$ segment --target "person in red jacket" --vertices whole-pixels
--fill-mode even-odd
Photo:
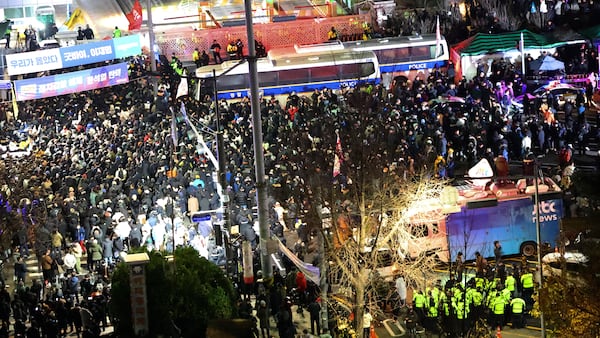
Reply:
[[[299,301],[298,308],[297,312],[300,313],[302,312],[302,307],[304,306],[306,297],[307,283],[305,276],[302,271],[298,271],[296,275],[296,286],[298,294]]]

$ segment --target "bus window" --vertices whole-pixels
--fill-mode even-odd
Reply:
[[[360,64],[360,72],[359,74],[361,78],[370,76],[370,75],[375,73],[375,67],[374,63],[370,62],[368,63],[364,63]]]
[[[228,76],[218,78],[218,90],[230,90],[242,88],[247,88],[249,87],[247,74],[241,74],[237,75],[226,75]]]
[[[258,73],[258,77],[260,86],[276,86],[277,84],[277,72],[260,72],[262,73]]]
[[[335,80],[339,79],[340,75],[338,72],[340,70],[339,66],[326,66],[313,68],[310,70],[311,76],[310,82],[317,82]]]
[[[409,48],[398,48],[396,49],[379,50],[375,51],[380,64],[389,64],[401,62],[410,61],[411,57],[409,53]]]
[[[414,223],[411,227],[411,234],[415,237],[417,238],[426,237],[428,236],[428,232],[427,225],[414,225]]]
[[[411,60],[415,61],[419,60],[423,60],[432,58],[431,52],[430,50],[430,46],[417,46],[411,48]]]
[[[431,58],[436,58],[436,57],[444,55],[444,48],[443,44],[440,44],[439,46],[438,55],[436,55],[436,45],[432,45],[428,47],[430,47],[430,54]]]
[[[341,66],[341,77],[345,79],[348,79],[357,78],[361,77],[360,72],[360,66],[362,65],[356,64],[346,64]]]
[[[283,85],[301,83],[306,83],[310,82],[309,77],[309,69],[292,69],[290,70],[284,70],[279,72],[279,85]]]

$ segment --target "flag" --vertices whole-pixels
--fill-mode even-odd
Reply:
[[[73,30],[77,25],[81,25],[85,24],[85,20],[83,11],[80,8],[76,8],[71,14],[67,20],[64,24],[67,28],[69,30]]]
[[[435,58],[437,58],[441,53],[441,34],[440,27],[439,16],[437,16],[436,19],[436,47]]]
[[[333,175],[334,178],[338,176],[340,174],[341,170],[341,165],[343,162],[343,156],[342,149],[341,140],[339,136],[339,133],[336,132],[337,138],[336,142],[336,146],[334,154],[334,158]]]
[[[171,124],[171,136],[173,143],[174,146],[177,146],[178,142],[178,137],[177,124],[175,112],[171,109],[172,114],[171,119],[172,117]]]
[[[14,91],[14,86],[11,87],[12,97],[13,115],[14,119],[16,120],[18,119],[19,111],[18,102],[17,104],[15,89]]]
[[[126,17],[129,22],[129,28],[128,26],[129,31],[135,30],[139,30],[141,28],[142,22],[142,7],[139,1],[140,0],[136,0],[131,11],[131,12],[126,14]]]
[[[176,99],[183,96],[187,96],[189,93],[188,83],[187,78],[187,74],[184,70],[184,72],[180,78],[180,83],[179,83],[176,95]]]
[[[525,49],[524,43],[524,39],[523,32],[521,32],[520,37],[519,45],[519,49],[521,54],[521,63],[522,79],[525,80],[525,71],[526,73],[525,66],[525,54],[524,47]]]
[[[186,123],[190,123],[189,122],[187,115],[187,114],[184,103],[182,101],[180,111],[183,117],[186,122]]]
[[[280,251],[301,271],[302,271],[306,278],[316,284],[320,286],[320,269],[309,263],[304,262],[286,247],[286,245],[281,242],[278,238],[274,238],[278,245]]]

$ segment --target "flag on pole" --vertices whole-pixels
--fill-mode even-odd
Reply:
[[[129,31],[135,30],[139,30],[141,28],[142,22],[142,7],[139,1],[140,0],[136,0],[131,11],[132,12],[126,13],[126,17],[129,23],[129,28],[128,26]]]
[[[176,95],[176,99],[180,97],[189,95],[189,91],[187,77],[187,73],[185,70],[180,78],[180,83],[179,83]]]
[[[79,8],[76,8],[71,14],[67,20],[64,24],[68,30],[73,30],[77,25],[81,25],[85,24],[85,20],[83,11]]]
[[[177,146],[178,142],[178,136],[177,125],[176,116],[174,111],[171,107],[171,114],[172,112],[171,121],[171,136],[173,143],[174,146]]]
[[[524,39],[523,32],[521,32],[520,35],[519,48],[521,55],[521,64],[522,78],[524,81],[525,77],[525,62]]]
[[[16,121],[18,119],[19,111],[18,102],[17,104],[15,89],[14,91],[14,86],[15,85],[11,86],[12,100],[13,112],[13,116]]]
[[[180,111],[183,117],[186,122],[186,123],[190,123],[189,122],[187,115],[187,114],[184,103],[182,101]]]
[[[440,27],[439,16],[436,16],[436,48],[435,57],[437,58],[441,53],[441,34]]]
[[[339,136],[339,133],[336,131],[337,138],[336,143],[336,147],[334,153],[334,157],[333,176],[334,178],[338,176],[341,172],[341,165],[343,162],[343,156],[341,140]]]

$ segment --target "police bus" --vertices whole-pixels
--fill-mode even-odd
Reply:
[[[376,83],[380,81],[379,64],[374,52],[341,49],[335,50],[316,50],[300,53],[294,48],[283,48],[269,51],[268,56],[257,60],[258,81],[261,94],[265,96],[287,94],[292,92],[303,93],[327,88],[332,89],[338,89],[345,85],[351,87],[368,83]],[[220,64],[204,66],[196,69],[195,75],[198,79],[196,94],[197,99],[204,95],[214,95],[215,83],[219,99],[231,99],[244,97],[249,95],[250,81],[248,63],[244,61],[226,61]]]
[[[403,36],[396,37],[382,38],[360,41],[344,42],[344,48],[359,51],[373,51],[377,57],[382,75],[391,79],[400,76],[412,80],[419,74],[422,79],[428,76],[430,72],[436,68],[440,69],[447,66],[449,58],[449,51],[447,42],[443,36],[438,39],[435,34],[427,34],[425,35]]]

